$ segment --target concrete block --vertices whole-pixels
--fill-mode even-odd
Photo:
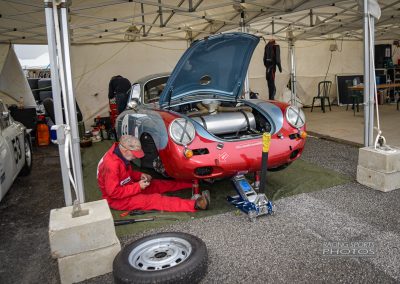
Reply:
[[[53,258],[58,258],[110,246],[115,243],[116,234],[112,216],[106,200],[102,200],[93,202],[81,204],[82,209],[89,209],[89,214],[84,216],[73,218],[71,214],[72,210],[72,206],[51,210],[50,214],[49,231],[49,236],[51,252]]]
[[[357,180],[359,183],[372,188],[378,190],[385,192],[400,188],[400,172],[386,173],[366,168],[362,166],[358,165],[357,168]]]
[[[80,282],[81,281],[101,275],[111,272],[114,258],[121,249],[121,248],[118,238],[113,239],[114,244],[110,246],[69,256],[58,258],[58,263],[61,283],[63,284]]]
[[[358,165],[362,166],[362,167],[382,172],[389,173],[400,171],[400,148],[392,146],[391,147],[394,151],[375,150],[374,147],[365,147],[359,149],[359,156]]]

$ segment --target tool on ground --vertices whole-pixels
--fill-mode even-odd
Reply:
[[[267,169],[268,154],[271,137],[270,133],[264,133],[263,136],[262,167],[259,191],[258,194],[247,180],[243,173],[239,173],[232,178],[233,185],[238,194],[234,196],[228,196],[227,200],[236,207],[248,215],[248,216],[251,221],[255,221],[256,217],[263,215],[273,214],[273,205],[271,201],[269,201],[265,194],[266,177]]]
[[[129,215],[132,216],[143,215],[152,213],[155,214],[153,213],[158,213],[161,211],[153,210],[146,211],[142,210],[133,210],[129,211],[126,211],[120,214],[120,217],[124,217]]]
[[[178,218],[173,217],[161,216],[153,216],[149,218],[135,219],[118,220],[114,220],[114,225],[117,226],[123,225],[136,223],[143,222],[154,221],[158,219],[174,221],[178,221]]]
[[[143,210],[133,210],[129,212],[129,215],[132,216],[142,215],[154,213],[160,213],[160,211],[154,210],[145,211]]]

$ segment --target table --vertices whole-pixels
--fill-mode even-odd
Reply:
[[[377,87],[377,90],[382,90],[387,89],[396,88],[400,87],[400,83],[388,83],[384,84],[379,84],[375,87]],[[352,96],[353,102],[352,102],[354,113],[355,116],[355,104],[357,104],[357,112],[359,111],[358,96],[359,95],[353,94]],[[364,85],[354,85],[356,86],[352,86],[348,87],[348,89],[354,92],[359,91],[363,91],[364,89]],[[399,99],[397,102],[397,106],[399,103]],[[346,109],[347,110],[348,108],[348,104]]]
[[[377,89],[387,89],[400,87],[400,83],[389,83],[387,84],[379,84],[377,85]],[[352,86],[348,87],[350,90],[355,91],[360,91],[364,90],[364,85],[355,85],[357,86]]]

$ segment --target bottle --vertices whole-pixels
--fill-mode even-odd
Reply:
[[[353,81],[353,86],[356,86],[357,84],[357,78],[354,78]]]
[[[36,130],[36,137],[37,145],[40,146],[45,146],[49,145],[50,141],[50,135],[49,128],[45,120],[45,116],[41,115],[37,118],[39,119]]]

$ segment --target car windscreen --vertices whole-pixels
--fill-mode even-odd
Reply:
[[[144,103],[147,104],[157,102],[159,101],[159,98],[163,90],[168,79],[168,77],[160,77],[147,82],[144,87]]]

